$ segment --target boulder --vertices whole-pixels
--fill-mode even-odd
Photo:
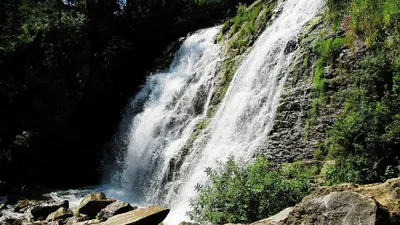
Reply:
[[[279,225],[279,223],[280,223],[288,217],[290,213],[293,209],[293,207],[288,207],[290,208],[287,208],[275,215],[263,220],[255,222],[249,225]]]
[[[19,201],[16,205],[14,209],[14,212],[21,213],[25,212],[29,207],[33,205],[33,203],[31,201],[27,200],[21,200],[23,201]]]
[[[308,199],[295,206],[288,217],[283,222],[283,224],[302,224],[306,225],[310,224],[353,224],[374,225],[377,217],[377,206],[374,200],[357,193],[348,191],[342,192],[332,192],[326,195],[316,198]]]
[[[69,218],[66,222],[67,225],[74,225],[80,223],[78,222],[88,221],[90,220],[90,216],[89,218],[88,216],[83,214],[78,214],[80,215],[74,215],[74,216]]]
[[[40,218],[45,219],[50,214],[56,211],[61,208],[69,209],[69,202],[66,200],[62,202],[57,204],[45,204],[32,207],[31,214],[35,220]]]
[[[397,203],[400,198],[400,178],[395,178],[389,180],[384,183],[366,185],[344,184],[333,186],[326,186],[320,187],[315,190],[294,207],[285,209],[276,215],[269,218],[255,222],[249,225],[277,225],[300,224],[304,225],[319,224],[341,225],[342,224],[360,224],[367,225],[371,224],[378,225],[389,225],[400,224],[400,205]]]
[[[93,193],[86,195],[79,205],[78,210],[79,213],[85,214],[92,218],[93,218],[103,209],[110,204],[114,202],[115,202],[115,200],[107,198],[104,193],[99,192],[97,193]]]
[[[7,209],[7,205],[5,204],[1,204],[0,207],[0,211],[5,210],[3,209]]]
[[[99,218],[103,219],[107,219],[113,216],[123,213],[131,211],[138,208],[137,206],[132,206],[128,203],[117,200],[116,201],[108,205],[98,213],[96,217]]]
[[[141,224],[152,225],[157,225],[161,223],[167,216],[170,210],[159,206],[149,206],[151,207],[138,209],[129,212],[117,215],[108,219],[108,220],[99,224],[103,225],[137,225]]]
[[[56,211],[48,215],[46,221],[49,221],[47,222],[53,221],[65,219],[73,216],[73,213],[69,209],[62,207]]]

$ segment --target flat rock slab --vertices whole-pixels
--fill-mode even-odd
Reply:
[[[163,207],[157,206],[149,206],[151,207],[138,209],[129,212],[117,215],[111,218],[104,222],[100,223],[100,225],[157,225],[161,223],[167,216],[170,210]]]

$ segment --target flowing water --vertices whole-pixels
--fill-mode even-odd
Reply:
[[[288,73],[288,69],[295,53],[291,47],[296,41],[303,25],[324,9],[324,0],[287,0],[280,3],[275,18],[257,40],[253,49],[241,64],[232,81],[225,98],[205,131],[198,136],[179,170],[175,171],[179,176],[172,178],[167,185],[166,179],[171,173],[169,164],[177,155],[191,135],[195,126],[205,115],[215,79],[220,52],[219,46],[213,42],[219,30],[218,27],[202,30],[188,37],[179,50],[169,71],[150,76],[146,85],[133,101],[133,107],[139,102],[144,102],[138,114],[125,118],[124,123],[128,123],[127,150],[123,158],[122,171],[116,180],[117,186],[130,193],[133,201],[144,203],[163,203],[172,208],[165,224],[177,224],[185,219],[185,213],[189,208],[189,200],[196,196],[194,189],[197,183],[203,183],[207,181],[204,171],[204,167],[215,167],[218,161],[224,161],[230,156],[246,160],[252,160],[265,142],[272,125],[277,107]]]
[[[132,107],[141,105],[142,111],[129,120],[124,119],[124,123],[128,123],[128,133],[125,137],[128,139],[127,150],[124,160],[123,169],[117,181],[123,190],[130,193],[132,199],[137,202],[156,202],[161,194],[165,180],[170,172],[170,160],[175,157],[190,136],[196,124],[205,114],[207,102],[209,101],[217,63],[219,62],[220,48],[214,41],[219,30],[219,26],[199,31],[186,39],[177,53],[168,72],[151,75],[143,89],[133,100]]]

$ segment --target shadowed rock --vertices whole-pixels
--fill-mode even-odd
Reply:
[[[86,195],[79,205],[78,210],[79,213],[85,214],[92,218],[96,216],[100,211],[110,204],[114,202],[115,202],[115,200],[107,198],[106,197],[104,193],[99,192],[97,193],[93,193]]]
[[[50,214],[56,211],[60,208],[64,208],[68,209],[69,207],[69,202],[66,200],[58,204],[46,205],[42,205],[34,206],[31,210],[31,215],[32,215],[34,219],[43,218],[43,219],[47,217]]]
[[[63,207],[61,208],[60,208],[56,211],[52,213],[47,217],[46,221],[54,221],[68,218],[73,216],[73,214],[70,210]]]
[[[99,224],[104,225],[157,225],[161,223],[167,216],[170,210],[159,206],[149,206],[151,207],[140,209],[138,209],[112,217],[106,221]]]
[[[106,219],[116,215],[131,211],[138,208],[137,206],[132,206],[128,203],[117,200],[117,201],[114,202],[108,205],[98,213],[97,217],[100,218]]]

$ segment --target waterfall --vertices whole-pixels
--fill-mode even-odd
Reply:
[[[217,64],[219,60],[220,48],[214,41],[220,27],[215,27],[209,29],[201,30],[188,37],[177,52],[170,68],[167,72],[154,74],[149,77],[145,85],[132,101],[128,110],[134,113],[127,113],[128,118],[124,118],[122,126],[127,131],[124,135],[126,139],[126,152],[123,158],[122,172],[114,182],[134,201],[143,204],[157,202],[162,191],[166,176],[170,173],[169,164],[181,149],[191,134],[196,124],[205,114],[205,106],[210,96]]]
[[[224,161],[230,156],[246,160],[250,160],[262,150],[272,126],[276,111],[289,71],[289,66],[295,54],[297,39],[303,25],[324,9],[324,0],[285,0],[278,5],[277,15],[257,40],[252,51],[248,54],[236,72],[225,97],[206,130],[198,136],[178,172],[179,176],[166,186],[165,176],[169,173],[169,163],[184,145],[189,138],[197,122],[206,115],[207,106],[212,90],[220,53],[218,45],[214,44],[214,39],[220,28],[212,28],[200,31],[188,37],[177,54],[170,70],[166,73],[151,75],[143,91],[136,97],[145,101],[142,111],[131,119],[129,130],[129,143],[124,162],[124,166],[120,181],[122,188],[133,193],[136,201],[143,202],[163,202],[172,208],[165,224],[177,224],[185,219],[185,213],[189,208],[189,200],[196,196],[194,189],[197,183],[203,183],[207,181],[203,168],[217,166],[217,161]],[[156,199],[162,195],[164,199]]]

